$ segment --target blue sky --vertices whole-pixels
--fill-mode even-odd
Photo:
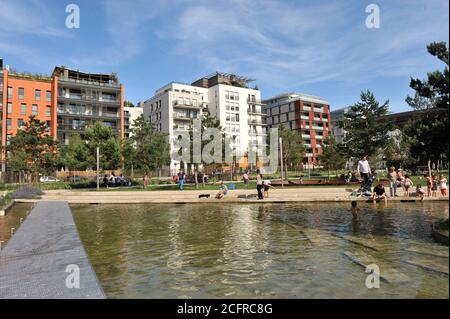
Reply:
[[[426,52],[426,45],[433,41],[448,41],[449,5],[448,0],[400,0],[378,1],[370,0],[304,1],[248,0],[209,1],[168,0],[106,0],[89,1],[33,0],[0,0],[0,57],[17,70],[49,74],[57,64],[90,72],[117,72],[125,87],[125,98],[134,102],[150,98],[156,89],[171,81],[190,82],[214,71],[231,72],[255,78],[264,99],[282,92],[295,91],[321,96],[329,100],[332,110],[357,102],[361,90],[371,89],[381,102],[389,98],[392,112],[410,110],[404,101],[406,95],[413,93],[409,88],[410,76],[424,78],[428,72],[444,66]],[[68,30],[65,26],[66,15],[65,8],[70,2],[80,6],[81,28]],[[366,6],[372,3],[380,5],[380,29],[366,29]]]

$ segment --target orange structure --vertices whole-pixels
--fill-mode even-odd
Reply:
[[[56,67],[51,77],[12,73],[2,66],[2,62],[0,58],[0,113],[1,125],[0,136],[2,152],[1,156],[3,173],[6,169],[6,152],[5,148],[11,137],[15,135],[22,125],[29,120],[30,115],[34,115],[41,121],[46,122],[50,129],[50,134],[62,145],[68,143],[70,136],[75,134],[83,136],[86,128],[98,120],[111,128],[118,138],[123,139],[125,134],[124,127],[125,118],[124,109],[124,90],[123,85],[118,83],[117,75],[111,74],[97,74],[85,73],[63,67]]]

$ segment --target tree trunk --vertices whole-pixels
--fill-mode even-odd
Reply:
[[[431,179],[432,174],[431,167],[431,159],[428,159],[428,166],[429,176]]]
[[[194,172],[195,186],[197,190],[198,188],[198,164],[194,164]]]

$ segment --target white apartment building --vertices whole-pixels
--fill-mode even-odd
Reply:
[[[188,84],[172,82],[155,91],[154,96],[142,103],[144,117],[154,123],[159,131],[168,133],[171,149],[173,149],[174,143],[174,131],[179,130],[189,130],[192,120],[201,116],[203,112],[207,110],[208,100],[208,89],[197,87]],[[187,169],[187,167],[181,167],[178,161],[172,160],[170,166],[170,171],[173,176],[179,169]]]
[[[202,78],[190,84],[186,84],[174,82],[170,83],[156,91],[154,96],[143,103],[144,117],[149,119],[156,125],[159,130],[169,134],[170,142],[173,150],[174,130],[188,130],[194,118],[198,118],[206,112],[217,118],[232,142],[231,146],[236,150],[237,154],[244,156],[251,146],[253,151],[261,153],[263,148],[266,144],[266,131],[260,93],[259,89],[248,87],[249,79],[235,75],[216,72],[211,75]],[[181,168],[179,162],[172,160],[170,166],[170,170],[172,174],[176,173],[180,168],[187,169],[187,165]]]
[[[124,120],[125,138],[128,138],[130,135],[130,131],[133,127],[133,124],[136,119],[143,114],[143,109],[142,104],[137,105],[139,106],[131,107],[124,107]]]

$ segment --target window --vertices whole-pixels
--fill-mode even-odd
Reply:
[[[51,121],[48,121],[47,119],[46,124],[49,129],[51,126]]]
[[[41,90],[35,90],[35,99],[36,101],[40,101],[41,99]]]
[[[21,104],[21,115],[26,115],[27,109],[27,105],[25,104]]]
[[[19,128],[23,127],[24,123],[24,120],[22,119],[18,119],[18,128]]]
[[[7,119],[6,122],[6,124],[7,130],[11,130],[12,128],[12,121],[11,119]]]
[[[32,115],[37,115],[38,113],[38,106],[37,104],[33,104],[32,107]]]
[[[7,105],[7,114],[12,114],[12,103],[8,102]]]
[[[8,99],[11,99],[13,96],[13,88],[12,87],[8,87]]]
[[[50,91],[46,91],[46,100],[47,102],[51,102],[52,98],[52,92]]]
[[[6,138],[7,144],[8,145],[10,145],[10,140],[12,135],[11,134],[7,134]]]
[[[47,116],[51,116],[51,107],[50,106],[46,106],[46,114]]]
[[[20,100],[23,100],[24,98],[24,88],[18,88],[18,96]]]

